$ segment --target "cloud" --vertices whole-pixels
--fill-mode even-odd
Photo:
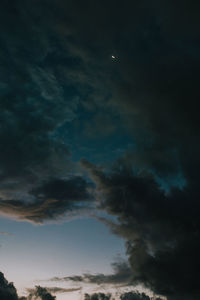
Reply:
[[[195,164],[190,145],[194,145],[198,154],[199,149],[198,136],[199,125],[197,112],[199,89],[199,48],[198,39],[200,28],[196,12],[200,4],[194,0],[192,7],[188,1],[176,4],[172,1],[163,1],[161,6],[160,1],[143,1],[141,5],[135,2],[117,4],[111,1],[105,6],[95,6],[88,0],[82,11],[78,4],[61,2],[63,3],[56,6],[61,16],[60,7],[66,15],[68,7],[74,18],[70,24],[76,34],[76,46],[83,49],[83,41],[87,41],[83,51],[90,57],[90,71],[95,79],[94,69],[99,72],[104,68],[104,85],[110,94],[106,97],[89,97],[89,107],[93,104],[98,113],[88,122],[92,125],[88,133],[98,137],[101,131],[107,133],[110,126],[106,127],[108,112],[111,117],[114,111],[120,120],[121,126],[128,131],[136,145],[129,158],[139,168],[150,170],[170,185],[174,185],[178,175],[188,180],[190,166]],[[113,48],[117,53],[118,61],[114,64],[107,58]],[[100,75],[101,83],[94,85],[96,90],[101,94],[103,80]],[[62,30],[69,28],[66,17],[62,24]],[[106,111],[101,111],[103,106]],[[106,122],[101,122],[102,118]]]
[[[75,172],[77,165],[71,161],[70,151],[78,151],[71,148],[69,134],[71,124],[76,120],[80,123],[80,128],[86,128],[88,135],[117,135],[117,125],[112,120],[113,116],[118,117],[122,129],[129,133],[136,145],[129,158],[139,168],[151,170],[160,178],[168,181],[169,185],[175,184],[177,173],[188,181],[196,160],[190,145],[195,145],[196,153],[199,153],[198,136],[198,117],[199,71],[198,46],[199,27],[197,13],[200,4],[194,0],[192,7],[188,1],[181,2],[165,1],[161,5],[159,1],[143,1],[141,5],[135,1],[117,4],[113,1],[103,1],[101,6],[88,1],[83,6],[81,1],[45,1],[33,1],[8,4],[5,0],[1,4],[1,71],[0,84],[1,88],[0,139],[1,143],[0,156],[0,193],[2,200],[22,201],[26,203],[33,202],[31,191],[53,176],[59,178]],[[112,52],[118,58],[114,63],[110,58]],[[88,116],[87,121],[81,121],[84,115]],[[88,124],[92,124],[92,128],[88,129]]]
[[[75,288],[69,288],[53,287],[42,287],[42,289],[44,289],[49,293],[57,294],[62,293],[69,293],[79,291],[81,290],[81,287]],[[30,295],[35,295],[37,294],[35,289],[27,289],[27,291],[28,291]],[[38,290],[38,287],[37,288]]]
[[[26,297],[19,297],[17,293],[17,291],[13,283],[9,283],[5,278],[3,273],[0,272],[0,298],[3,300],[37,300],[35,299],[42,300],[54,300],[57,298],[56,297],[51,295],[51,293],[68,292],[74,291],[80,289],[70,289],[52,288],[46,288],[38,286],[37,286],[33,289],[28,290],[30,294]]]
[[[88,191],[89,187],[87,183],[82,177],[76,176],[71,176],[70,178],[60,179],[53,179],[48,181],[30,192],[34,200],[28,202],[19,200],[8,200],[0,199],[0,209],[1,213],[12,216],[21,220],[29,221],[35,223],[42,223],[47,220],[57,219],[67,213],[75,211],[78,213],[82,212],[89,209],[92,198]]]
[[[92,136],[102,134],[106,122],[105,135],[117,132],[110,119],[113,114],[120,120],[120,124],[133,141],[135,146],[133,150],[120,159],[113,170],[105,170],[94,166],[85,161],[83,166],[89,170],[90,177],[97,185],[96,197],[100,200],[100,206],[118,217],[119,224],[111,224],[112,230],[125,238],[134,280],[143,284],[156,292],[167,296],[169,300],[186,299],[199,299],[198,269],[200,244],[199,237],[199,205],[198,201],[199,189],[200,148],[199,137],[199,112],[198,108],[200,92],[199,83],[200,79],[199,40],[200,26],[198,13],[200,8],[199,1],[129,1],[116,3],[114,0],[97,3],[93,1],[46,1],[23,1],[19,3],[2,0],[0,15],[0,33],[1,37],[0,58],[0,86],[1,90],[0,129],[0,208],[2,212],[22,219],[40,223],[48,219],[56,218],[66,212],[74,213],[78,206],[88,205],[87,184],[76,186],[81,180],[76,174],[78,166],[72,160],[68,135],[73,121],[78,120],[82,126],[81,116],[89,116],[95,126],[91,131]],[[85,196],[83,202],[76,188],[80,188]],[[63,193],[58,192],[57,185],[61,180]],[[109,58],[113,52],[118,59],[114,62]],[[68,183],[69,181],[75,189],[73,193]],[[62,181],[66,182],[68,194]],[[162,191],[163,185],[169,193]],[[55,188],[52,177],[57,181]],[[87,128],[88,117],[87,121],[82,128]]]
[[[159,2],[155,1],[148,5],[145,0],[141,4],[133,3],[134,9],[130,10],[131,18],[125,13],[126,21],[122,17],[125,10],[121,9],[121,18],[125,21],[119,33],[117,53],[120,62],[114,64],[115,74],[111,73],[112,97],[108,102],[110,106],[118,111],[125,127],[129,132],[135,143],[135,149],[120,159],[112,170],[104,170],[84,161],[84,167],[89,170],[89,176],[97,185],[96,195],[100,202],[100,206],[118,217],[119,224],[112,224],[110,229],[127,240],[127,251],[132,268],[133,280],[137,283],[141,283],[158,294],[163,294],[170,299],[198,299],[200,295],[198,279],[198,271],[200,243],[199,235],[200,225],[198,216],[200,209],[198,200],[199,188],[199,169],[200,165],[199,154],[200,149],[199,136],[199,113],[197,109],[200,94],[199,83],[199,39],[200,25],[196,12],[199,8],[199,3],[195,0],[191,6],[189,1],[178,2],[168,1]],[[125,27],[126,34],[121,33]]]
[[[1,299],[6,300],[34,300],[38,299],[43,300],[54,300],[57,298],[50,293],[56,294],[59,293],[69,293],[82,290],[80,289],[82,288],[69,288],[49,287],[45,287],[37,286],[33,289],[27,289],[28,293],[29,293],[27,297],[18,297],[16,289],[12,283],[8,283],[8,282],[4,277],[3,273],[0,273],[0,295]],[[123,300],[153,300],[153,298],[151,298],[143,293],[141,294],[137,292],[133,292],[123,293],[120,295],[120,299]],[[85,294],[84,297],[85,300],[105,300],[114,299],[110,293],[104,294],[106,293],[96,293],[94,294]],[[159,298],[154,298],[154,300],[162,300]]]
[[[73,179],[77,171],[77,166],[72,160],[70,152],[70,146],[63,128],[67,128],[76,119],[80,96],[85,93],[81,93],[82,79],[78,80],[76,74],[83,74],[82,58],[73,50],[64,33],[61,37],[56,31],[58,18],[51,18],[51,6],[55,1],[51,2],[50,7],[46,6],[46,2],[42,1],[36,5],[32,0],[28,4],[24,1],[7,5],[6,1],[2,1],[0,16],[1,21],[0,32],[2,46],[0,56],[0,73],[5,75],[0,77],[1,96],[0,113],[0,139],[1,143],[0,156],[0,204],[2,212],[20,219],[41,222],[47,218],[56,216],[61,214],[61,210],[73,210],[72,200],[73,196],[77,199],[77,195],[67,195],[67,201],[48,194],[48,199],[35,194],[36,190],[51,183],[53,178],[58,181],[63,182],[63,177],[72,178],[66,181],[66,185],[70,183],[74,186],[80,183],[82,179]],[[66,195],[66,187],[72,194],[72,188],[62,186]],[[45,21],[39,14],[45,11]],[[51,212],[51,206],[55,211],[58,206],[58,212]],[[86,193],[80,185],[84,198]],[[73,77],[73,73],[76,78],[76,85]]]
[[[140,293],[136,291],[137,292],[133,291],[135,292],[129,292],[123,293],[120,295],[120,299],[123,300],[161,300],[161,298],[154,298],[156,297],[151,298],[145,294],[144,293]],[[103,300],[116,299],[114,298],[113,298],[112,294],[99,293],[95,293],[93,294],[85,294],[85,300]]]
[[[112,274],[104,275],[106,274],[95,274],[95,275],[87,273],[81,276],[77,276],[77,275],[73,276],[61,277],[54,277],[49,280],[52,281],[69,281],[87,283],[91,284],[104,285],[131,285],[131,279],[132,273],[130,268],[127,262],[123,261],[118,262],[112,263],[112,265],[114,273]]]
[[[166,296],[170,299],[179,299],[179,297],[194,299],[198,299],[200,293],[198,281],[198,265],[199,257],[198,253],[200,248],[199,229],[200,225],[198,216],[199,206],[197,199],[198,189],[194,189],[194,185],[188,186],[182,190],[174,188],[169,194],[166,194],[155,180],[152,174],[144,173],[135,173],[131,166],[129,168],[121,163],[112,170],[106,172],[86,161],[82,161],[83,165],[88,169],[91,178],[97,185],[97,195],[100,202],[100,206],[105,209],[110,213],[118,217],[118,223],[107,222],[112,231],[126,239],[127,243],[127,252],[132,270],[132,284],[141,284],[158,294]]]

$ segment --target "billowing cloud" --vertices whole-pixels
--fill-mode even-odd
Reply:
[[[113,274],[106,274],[108,275],[102,274],[89,274],[87,273],[81,276],[77,276],[77,275],[73,276],[61,277],[54,277],[49,280],[52,281],[69,281],[87,283],[91,284],[104,285],[131,285],[131,279],[132,273],[130,268],[127,262],[121,261],[123,262],[116,262],[112,264],[113,270]]]
[[[200,243],[199,234],[200,230],[199,213],[200,209],[198,200],[199,188],[199,169],[200,165],[199,154],[200,149],[199,134],[199,114],[197,110],[200,92],[199,83],[199,71],[200,67],[199,52],[199,42],[200,24],[196,12],[199,8],[199,3],[195,0],[191,6],[189,1],[178,2],[168,1],[159,2],[154,1],[149,4],[144,0],[141,5],[133,3],[132,18],[128,19],[128,13],[124,26],[129,29],[126,35],[120,32],[122,37],[118,50],[119,63],[114,64],[116,73],[111,75],[112,79],[112,99],[108,103],[119,112],[121,117],[135,142],[135,149],[121,158],[112,170],[105,171],[86,162],[82,162],[97,186],[97,195],[101,206],[114,215],[118,216],[119,224],[111,225],[112,231],[127,239],[127,251],[132,268],[133,280],[137,283],[141,283],[155,292],[166,296],[170,299],[198,299],[200,295],[198,272]],[[131,26],[127,26],[127,21],[131,19]]]
[[[70,156],[71,145],[69,137],[72,123],[76,121],[80,129],[79,136],[85,131],[93,136],[105,133],[105,136],[115,134],[118,127],[116,119],[120,120],[120,127],[130,135],[136,146],[128,156],[138,168],[147,169],[155,173],[160,180],[167,180],[169,185],[177,184],[177,176],[188,181],[193,168],[196,164],[196,156],[193,151],[199,152],[198,137],[198,112],[197,107],[199,95],[199,47],[198,40],[200,27],[197,12],[200,4],[194,0],[192,7],[188,1],[173,3],[175,1],[151,2],[144,0],[141,5],[134,1],[117,4],[113,1],[104,1],[99,5],[86,1],[84,7],[81,1],[44,1],[33,1],[7,4],[5,0],[1,4],[0,18],[1,52],[1,70],[0,85],[1,89],[0,138],[1,143],[0,156],[0,195],[2,200],[33,202],[31,191],[53,176],[57,178],[71,174],[77,169]],[[118,58],[114,61],[110,58],[113,53]],[[86,114],[86,121],[81,121]]]
[[[53,294],[68,293],[76,292],[81,290],[81,287],[74,288],[70,288],[52,287],[45,287],[37,286],[33,289],[27,289],[27,290],[29,294],[27,297],[27,300],[33,300],[37,299],[46,300],[52,300],[56,299],[56,296],[51,295]]]
[[[26,202],[28,201],[17,200],[13,199],[9,200],[0,199],[0,211],[5,214],[13,216],[21,220],[24,220],[36,223],[43,223],[43,221],[48,220],[57,219],[67,213],[75,211],[79,213],[85,209],[89,209],[91,200],[92,198],[88,190],[89,186],[85,180],[81,177],[76,176],[72,176],[68,179],[53,179],[48,181],[35,189],[30,191],[33,198],[32,201]]]
[[[0,296],[2,300],[55,300],[57,296],[53,296],[51,293],[55,294],[60,293],[69,293],[79,291],[82,289],[80,288],[69,288],[49,287],[45,287],[37,286],[33,289],[27,289],[28,293],[28,297],[18,297],[16,289],[12,283],[8,283],[8,282],[4,277],[3,273],[0,273]],[[121,300],[162,300],[159,298],[151,298],[143,293],[139,293],[136,291],[131,292],[123,293],[119,296]],[[114,299],[111,293],[95,293],[93,294],[85,294],[84,297],[85,300],[105,300]]]
[[[88,204],[88,183],[77,175],[77,164],[72,161],[69,135],[76,135],[70,126],[74,122],[74,127],[81,128],[77,141],[81,140],[82,128],[87,131],[88,123],[91,119],[93,127],[89,134],[97,137],[105,131],[106,136],[112,135],[118,127],[109,119],[115,116],[122,128],[134,143],[134,149],[125,155],[112,171],[99,168],[84,162],[84,167],[90,171],[90,177],[97,185],[96,195],[102,207],[112,214],[118,216],[119,224],[111,224],[112,230],[127,239],[127,250],[132,268],[133,280],[137,283],[142,283],[157,293],[166,295],[169,300],[186,299],[196,300],[200,298],[198,273],[200,242],[199,235],[199,170],[200,166],[199,117],[200,76],[199,41],[200,30],[199,13],[200,5],[199,1],[156,1],[126,1],[117,3],[113,0],[100,2],[63,0],[10,2],[2,0],[0,14],[0,88],[1,92],[0,127],[0,209],[3,213],[34,222],[41,222],[47,219],[57,218],[64,213],[73,211]],[[110,58],[113,53],[118,58],[114,61]],[[80,151],[76,145],[75,150]]]
[[[158,294],[166,296],[171,299],[198,299],[200,293],[198,279],[198,268],[200,243],[199,234],[200,225],[198,216],[199,206],[197,199],[198,189],[194,189],[193,185],[189,185],[182,190],[174,189],[168,194],[162,190],[151,174],[145,173],[136,174],[132,167],[128,168],[121,163],[111,171],[106,173],[97,167],[83,160],[84,166],[89,170],[90,176],[97,185],[97,194],[101,207],[105,208],[109,213],[118,216],[118,223],[113,223],[109,221],[112,231],[127,239],[127,252],[132,269],[132,280],[133,284],[141,284]]]
[[[0,140],[1,144],[0,155],[0,212],[8,214],[20,219],[41,222],[46,219],[56,217],[65,211],[70,212],[74,209],[72,202],[80,200],[80,206],[86,195],[83,179],[75,178],[76,171],[76,164],[72,162],[70,154],[68,136],[68,126],[77,116],[77,111],[81,95],[81,82],[81,78],[76,85],[72,74],[81,76],[82,62],[81,56],[70,49],[70,43],[64,33],[61,37],[55,29],[59,27],[58,19],[51,16],[52,12],[51,7],[47,8],[44,1],[35,5],[35,1],[31,0],[28,5],[25,1],[8,5],[5,0],[1,2],[0,23],[1,48],[0,59],[0,95],[1,99],[0,110]],[[53,195],[49,195],[51,183],[55,189],[63,188],[63,191],[52,191]],[[43,187],[48,196],[38,194]],[[45,9],[45,21],[39,14]],[[78,196],[82,193],[82,197]]]

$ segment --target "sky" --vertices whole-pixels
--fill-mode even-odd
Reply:
[[[112,298],[123,300],[196,300],[200,298],[200,291],[198,278],[200,258],[199,183],[200,152],[199,129],[200,34],[199,1],[145,0],[106,1],[90,0],[32,0],[10,1],[2,0],[0,4],[0,258],[0,298],[6,300],[77,300],[108,300]]]

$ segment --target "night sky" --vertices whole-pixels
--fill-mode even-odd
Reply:
[[[0,300],[156,300],[200,300],[199,272],[200,258],[200,206],[199,202],[200,168],[200,125],[199,110],[200,88],[200,2],[196,0],[123,0],[1,0],[0,5]]]

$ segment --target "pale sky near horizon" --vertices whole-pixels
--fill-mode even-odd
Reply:
[[[103,273],[108,274],[112,273],[111,263],[120,257],[125,259],[125,247],[124,240],[112,234],[106,226],[102,223],[93,218],[76,219],[68,222],[63,221],[56,224],[39,225],[11,220],[5,217],[1,217],[0,222],[1,231],[7,231],[10,235],[0,235],[0,242],[1,246],[0,251],[1,256],[0,260],[1,270],[9,281],[13,281],[20,295],[24,292],[24,289],[40,284],[41,286],[58,286],[58,283],[46,282],[42,282],[53,277],[63,277],[73,275],[81,275],[84,273],[92,273],[90,274]],[[69,297],[68,293],[66,294],[57,294],[57,300],[65,299]],[[70,287],[70,283],[61,283],[62,287]],[[74,295],[80,293],[75,292],[70,294],[73,300]]]

